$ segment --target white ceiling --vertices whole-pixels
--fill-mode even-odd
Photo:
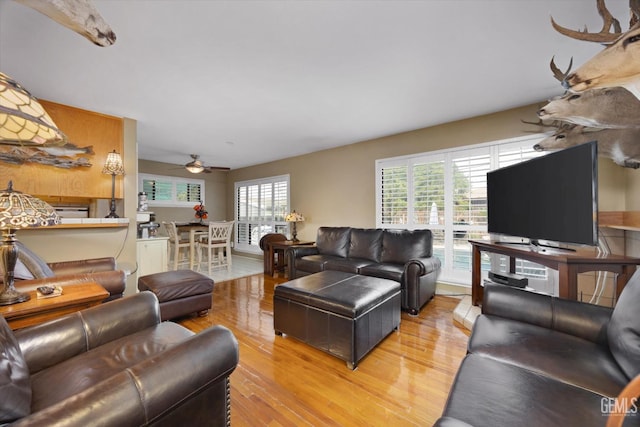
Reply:
[[[599,30],[601,25],[594,0],[454,0],[317,1],[95,0],[96,7],[118,36],[114,46],[100,47],[33,10],[9,0],[0,0],[0,68],[40,98],[138,121],[139,158],[177,164],[189,162],[189,153],[199,153],[206,165],[239,168],[537,102],[562,93],[562,89],[549,70],[549,61],[554,54],[559,65],[565,68],[572,56],[577,66],[601,49],[597,44],[573,40],[554,32],[550,24],[550,15],[566,27]],[[627,29],[628,3],[623,0],[607,0],[608,7]]]

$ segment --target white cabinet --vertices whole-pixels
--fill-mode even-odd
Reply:
[[[155,238],[139,239],[137,241],[137,262],[138,266],[137,273],[137,277],[144,276],[150,274],[167,271],[167,263],[168,241],[168,237],[153,237]]]

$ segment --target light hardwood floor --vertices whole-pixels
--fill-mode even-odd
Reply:
[[[356,371],[348,370],[345,362],[289,337],[276,337],[273,330],[273,287],[287,280],[258,274],[248,277],[215,283],[212,309],[207,316],[183,318],[178,322],[196,332],[218,323],[232,330],[239,342],[240,362],[231,377],[231,417],[233,426],[429,426],[440,416],[456,372],[465,353],[469,332],[452,321],[452,312],[459,300],[451,297],[437,296],[414,318],[403,313],[399,330],[391,334],[360,362]]]

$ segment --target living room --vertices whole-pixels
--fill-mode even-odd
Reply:
[[[289,175],[291,208],[305,214],[305,221],[298,224],[298,237],[302,240],[314,241],[320,226],[345,226],[371,228],[378,226],[376,215],[376,161],[386,159],[528,136],[540,129],[521,121],[536,122],[538,110],[548,97],[540,96],[528,102],[507,105],[503,108],[454,120],[403,131],[352,140],[349,144],[291,156],[287,154],[296,150],[274,149],[277,155],[273,160],[199,176],[207,184],[206,205],[211,218],[230,221],[235,215],[235,183],[282,175]],[[143,116],[138,117],[127,111],[111,111],[66,101],[66,96],[52,91],[41,91],[31,78],[24,78],[16,65],[4,65],[20,59],[11,52],[3,48],[2,70],[23,84],[38,98],[124,119],[122,146],[112,147],[122,152],[126,174],[118,179],[118,208],[122,218],[136,217],[139,173],[149,173],[173,176],[190,176],[178,168],[189,160],[188,155],[199,150],[184,149],[182,157],[174,155],[171,162],[155,160],[139,156],[140,137],[146,124]],[[33,248],[49,262],[87,257],[87,253],[98,256],[120,254],[119,262],[136,265],[135,224],[132,220],[128,226],[118,230],[33,230],[19,234],[19,240]],[[599,211],[605,212],[640,211],[640,201],[637,196],[640,180],[635,169],[620,167],[604,157],[599,163]],[[609,236],[616,251],[631,256],[640,256],[639,231],[629,230],[604,230],[605,236]],[[554,81],[546,63],[537,68],[548,75],[548,86],[559,96],[562,92],[560,84]],[[573,6],[587,9],[591,20],[597,20],[595,5],[572,2]],[[10,0],[3,0],[0,7],[3,16],[22,6],[9,5]],[[5,181],[17,172],[14,167],[2,166],[0,175]],[[127,279],[127,295],[136,293],[135,275]],[[108,196],[97,205],[97,211],[108,212]],[[547,60],[557,52],[553,46],[543,46]],[[181,221],[193,215],[192,211],[185,209],[179,213]],[[165,216],[160,209],[159,220],[172,220],[173,211]],[[460,287],[451,287],[442,282],[439,289],[459,291]],[[568,42],[568,51],[584,42]],[[213,154],[206,160],[207,164],[217,164]],[[68,38],[77,37],[80,43],[87,43],[77,35],[69,32]],[[105,176],[104,187],[110,189],[110,177]],[[47,75],[46,84],[52,86],[57,83]],[[546,13],[555,14],[552,3]],[[552,31],[547,19],[544,30]],[[208,142],[198,142],[204,151]],[[104,159],[94,158],[95,164],[101,164]],[[101,49],[87,44],[86,49]],[[3,30],[3,42],[9,38]],[[585,291],[585,298],[592,296]]]

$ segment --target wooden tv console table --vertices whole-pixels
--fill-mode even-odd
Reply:
[[[587,249],[579,249],[575,252],[544,248],[535,248],[525,245],[502,242],[468,240],[472,247],[472,305],[481,305],[483,297],[483,289],[481,285],[481,251],[509,256],[509,271],[515,273],[515,260],[519,258],[540,264],[558,271],[559,275],[559,297],[567,299],[577,300],[578,273],[593,271],[606,271],[616,273],[616,296],[619,296],[627,282],[635,271],[636,265],[640,264],[640,258],[617,255],[598,255],[595,250]]]

